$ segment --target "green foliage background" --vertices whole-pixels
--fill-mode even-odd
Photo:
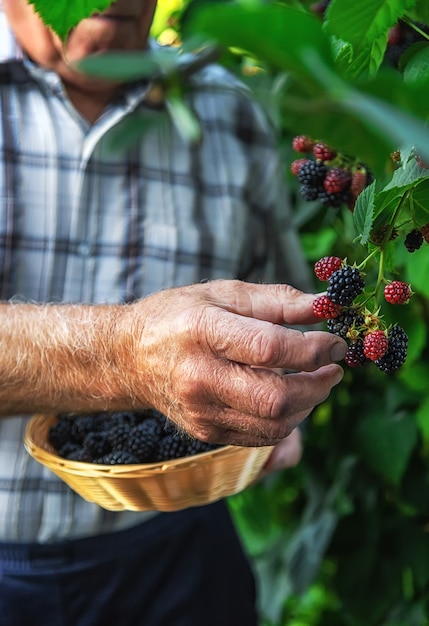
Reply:
[[[360,264],[372,251],[374,255],[365,267],[366,281],[375,284],[383,277],[410,282],[415,293],[408,306],[382,306],[385,320],[399,323],[409,335],[409,354],[405,365],[395,377],[386,376],[373,367],[346,370],[344,380],[324,404],[316,408],[303,429],[305,452],[299,467],[273,475],[229,501],[259,579],[261,626],[420,626],[429,625],[429,369],[427,344],[429,281],[429,254],[427,244],[412,254],[405,249],[402,236],[375,249],[370,237],[373,228],[390,223],[405,228],[429,223],[429,171],[417,165],[413,150],[429,161],[429,133],[427,125],[429,94],[429,44],[425,40],[406,51],[398,71],[384,63],[389,31],[399,19],[429,24],[429,4],[424,0],[332,0],[323,19],[314,15],[310,2],[294,0],[265,1],[161,0],[152,33],[163,42],[211,53],[210,43],[221,44],[221,60],[250,85],[277,125],[296,221],[309,264],[330,253]],[[331,210],[301,200],[288,165],[298,156],[291,151],[291,137],[304,132],[366,162],[375,175],[375,183],[360,196],[353,214],[346,208]],[[152,58],[110,56],[108,64],[99,58],[82,66],[87,72],[138,75],[155,72],[170,104],[169,110],[185,138],[192,141],[198,134],[197,122],[187,108],[178,67],[179,52],[171,51]],[[32,0],[43,16],[64,38],[75,21],[110,2],[91,0]],[[401,163],[395,166],[390,155],[400,149]],[[326,288],[315,279],[315,290]]]

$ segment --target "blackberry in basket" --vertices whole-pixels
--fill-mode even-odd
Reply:
[[[90,413],[81,415],[65,414],[59,415],[56,423],[50,427],[48,438],[49,442],[59,455],[69,460],[89,462],[109,465],[162,462],[216,449],[221,446],[200,441],[179,433],[177,427],[156,410],[149,409],[139,412]]]

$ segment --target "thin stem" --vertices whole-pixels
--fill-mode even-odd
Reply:
[[[427,40],[429,40],[429,37],[428,33],[424,32],[417,24],[408,18],[404,16],[401,20],[405,23],[418,33]]]
[[[380,287],[384,281],[384,277],[385,255],[385,249],[382,249],[381,251],[379,263],[377,280],[376,285],[374,291],[374,297],[377,304],[378,295],[380,288]]]
[[[396,220],[401,209],[406,200],[408,199],[412,191],[414,191],[414,186],[405,192],[402,197],[396,208],[390,223],[385,234],[384,238],[380,247],[383,252],[391,237],[395,224]]]

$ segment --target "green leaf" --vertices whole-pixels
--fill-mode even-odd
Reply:
[[[355,3],[342,0],[332,0],[326,15],[325,27],[328,32],[341,38],[359,49],[371,43],[393,26],[407,11],[415,5],[416,0],[359,0],[358,10]]]
[[[394,484],[399,484],[404,473],[417,440],[417,427],[413,416],[405,413],[401,413],[393,416],[374,414],[363,418],[357,428],[357,439],[362,455],[373,470],[380,475],[388,482]]]
[[[386,46],[388,33],[385,33],[373,41],[368,45],[363,46],[357,50],[351,59],[350,56],[341,58],[343,64],[341,68],[346,78],[371,77],[376,75],[381,65],[385,55]],[[344,59],[349,62],[344,63]]]
[[[403,70],[403,74],[404,82],[409,83],[415,83],[419,81],[423,81],[427,82],[429,69],[429,45],[425,42],[421,42],[412,47],[414,52],[409,58]]]
[[[421,362],[415,362],[411,367],[405,368],[403,373],[401,373],[401,381],[410,389],[417,392],[425,392],[427,389],[429,377],[429,364]],[[428,430],[429,428],[429,412],[427,413],[428,425]],[[427,399],[429,403],[429,395]],[[429,435],[429,429],[427,434]]]
[[[428,279],[429,273],[429,255],[426,247],[422,246],[420,249],[412,253],[406,255],[406,263],[404,280],[411,283],[413,289],[426,297],[429,297],[429,283]]]
[[[277,4],[239,4],[217,3],[215,11],[211,6],[200,6],[190,21],[190,31],[204,33],[210,37],[214,37],[219,43],[227,47],[234,47],[249,52],[275,69],[287,71],[299,78],[301,84],[314,85],[314,81],[303,60],[303,51],[312,47],[328,66],[334,66],[329,39],[324,33],[320,21],[314,16],[306,12]],[[263,33],[269,33],[269,37],[260,36]]]
[[[354,222],[357,229],[360,234],[360,240],[362,244],[367,243],[370,234],[373,221],[374,213],[375,181],[363,190],[359,195],[356,202],[353,214]]]
[[[429,23],[429,5],[427,0],[416,0],[415,5],[411,13],[411,17],[418,22],[425,23]]]
[[[126,81],[135,80],[142,78],[149,77],[153,78],[166,75],[177,67],[179,58],[179,51],[173,48],[163,48],[149,51],[123,52],[107,52],[100,55],[89,56],[79,61],[76,65],[80,71],[103,78]]]
[[[166,105],[176,129],[186,143],[195,143],[201,138],[201,129],[197,117],[180,94],[167,94]]]
[[[114,0],[73,0],[66,2],[61,2],[53,0],[28,0],[39,14],[46,25],[50,26],[54,32],[56,32],[63,41],[67,38],[69,31],[81,21],[96,12],[103,12]]]
[[[425,397],[416,412],[416,421],[424,442],[429,445],[429,396]],[[427,378],[426,383],[427,385]]]

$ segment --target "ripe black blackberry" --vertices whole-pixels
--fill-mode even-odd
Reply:
[[[322,162],[318,162],[314,160],[310,159],[302,165],[297,176],[298,181],[303,185],[307,185],[311,187],[316,187],[322,185],[327,172],[327,168]]]
[[[393,374],[404,364],[407,355],[408,341],[408,337],[403,328],[397,325],[393,325],[388,331],[387,335],[389,343],[387,351],[383,357],[374,362],[380,371],[387,374]]]
[[[131,427],[135,425],[140,419],[140,412],[124,411],[119,411],[111,414],[110,417],[110,428],[114,428],[116,425],[120,425],[125,424]]]
[[[186,437],[175,434],[171,434],[164,437],[159,443],[156,458],[157,461],[162,461],[180,458],[187,456],[190,444],[190,440]]]
[[[92,462],[93,458],[90,453],[86,450],[80,445],[74,442],[69,442],[63,445],[58,452],[61,457],[71,461]]]
[[[358,339],[350,344],[348,348],[344,359],[346,364],[350,367],[354,368],[363,366],[369,361],[364,353],[364,348],[362,340]]]
[[[313,186],[306,184],[302,184],[299,189],[300,193],[304,200],[309,202],[317,200],[319,196],[319,192],[324,189],[320,186]]]
[[[135,426],[130,430],[127,444],[125,449],[131,453],[137,458],[139,463],[150,463],[157,460],[156,454],[161,437],[162,427],[158,420],[148,419]]]
[[[333,193],[328,191],[323,187],[319,189],[317,200],[318,199],[323,206],[327,207],[338,208],[347,203],[349,199],[349,194],[348,190]]]
[[[333,273],[329,279],[329,285],[326,294],[330,300],[343,306],[350,306],[355,298],[363,291],[365,285],[362,275],[358,269],[349,265],[346,265]]]
[[[109,435],[108,431],[92,431],[86,435],[83,441],[83,446],[93,458],[97,458],[103,456],[111,451],[112,447],[109,439]]]
[[[364,318],[353,307],[342,311],[337,318],[327,320],[327,327],[329,332],[345,339],[348,339],[347,334],[352,327],[357,329],[364,325]]]
[[[100,464],[111,465],[137,464],[138,464],[138,460],[134,455],[129,452],[122,450],[118,451],[113,451],[105,455],[100,458],[94,460],[94,463]]]
[[[51,445],[58,451],[67,443],[73,440],[72,433],[72,423],[70,419],[66,418],[61,418],[63,419],[58,419],[58,421],[50,427],[48,434],[48,440]]]
[[[109,429],[108,434],[108,438],[111,445],[112,450],[122,450],[127,447],[128,440],[131,427],[127,422],[119,422]]]
[[[411,253],[417,250],[422,246],[424,239],[423,235],[419,229],[414,229],[408,233],[405,238],[404,244],[408,251]]]
[[[102,429],[104,424],[102,414],[95,413],[93,414],[87,414],[77,415],[72,418],[72,435],[75,440],[82,443],[84,439],[89,432],[95,432]]]
[[[217,449],[217,448],[222,447],[218,444],[213,444],[195,439],[189,443],[188,452],[188,456],[205,452]]]

